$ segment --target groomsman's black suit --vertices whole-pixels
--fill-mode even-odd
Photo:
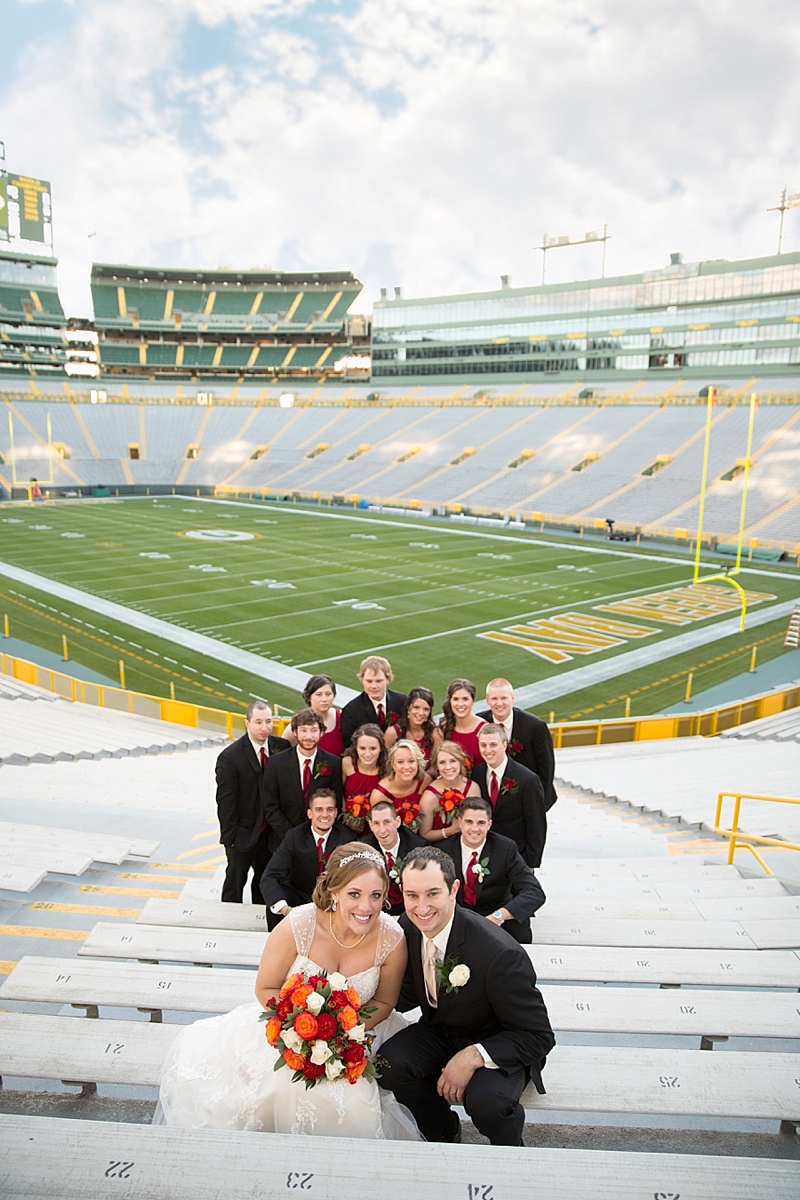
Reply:
[[[401,863],[410,850],[416,847],[423,847],[429,844],[426,840],[409,829],[401,825],[398,831],[399,839],[398,853]],[[392,895],[394,889],[390,886],[389,898],[390,902],[389,916],[397,916],[404,912],[404,906],[401,896]],[[360,838],[365,844],[374,848],[385,857],[382,847],[372,832],[369,831]],[[397,883],[394,888],[398,888]]]
[[[283,898],[290,907],[309,903],[318,878],[318,865],[317,837],[308,820],[303,825],[289,830],[278,848],[272,856],[261,878],[261,892],[267,908],[267,924],[271,931],[283,918],[268,911]],[[325,860],[337,847],[354,840],[353,833],[337,821],[328,832],[324,850]]]
[[[349,747],[354,731],[364,724],[371,723],[380,725],[375,706],[367,693],[363,691],[342,708],[340,726],[345,748]],[[387,689],[385,703],[385,718],[382,727],[384,731],[399,719],[406,698],[405,694]],[[391,721],[394,714],[395,722]]]
[[[506,908],[515,919],[505,921],[501,927],[521,944],[529,944],[533,941],[530,920],[536,910],[545,903],[545,894],[539,882],[529,869],[512,840],[489,829],[479,862],[487,861],[488,872],[483,880],[476,881],[476,902],[472,911],[485,918],[498,909]],[[441,849],[453,859],[457,878],[461,885],[457,894],[457,902],[467,907],[464,895],[462,840],[459,836],[441,842]]]
[[[545,808],[549,810],[558,798],[554,787],[555,759],[552,738],[547,723],[532,713],[514,707],[512,711],[513,717],[508,753],[514,761],[526,767],[539,776],[544,792]],[[490,709],[477,715],[490,722],[494,720]],[[521,744],[522,749],[517,752],[512,751],[515,742]]]
[[[300,825],[306,820],[310,797],[320,788],[329,788],[335,793],[337,804],[341,807],[342,789],[341,758],[317,748],[308,796],[303,796],[301,776],[298,755],[294,746],[270,759],[264,773],[265,813],[268,826],[270,852],[274,852],[290,829]]]
[[[216,798],[220,827],[220,841],[225,847],[228,863],[220,899],[225,902],[241,902],[249,870],[254,869],[251,890],[253,903],[262,903],[259,884],[270,853],[267,834],[264,824],[264,774],[249,736],[245,734],[222,751],[216,762]],[[269,759],[290,747],[289,743],[281,737],[269,735],[266,749]]]
[[[503,930],[456,904],[445,959],[469,967],[469,982],[449,994],[443,985],[438,988],[438,1008],[429,1005],[422,970],[422,934],[405,914],[399,920],[408,940],[409,960],[401,999],[407,1007],[421,1005],[422,1019],[392,1037],[381,1046],[381,1056],[389,1064],[382,1068],[381,1086],[390,1090],[410,1109],[428,1141],[451,1141],[456,1127],[450,1104],[436,1093],[440,1073],[452,1056],[465,1047],[480,1043],[498,1069],[478,1068],[466,1089],[464,1107],[480,1132],[495,1145],[521,1145],[524,1115],[518,1100],[529,1078],[542,1093],[541,1071],[547,1054],[555,1043],[545,1005],[536,984],[536,974],[527,952]]]
[[[547,822],[541,782],[536,774],[508,757],[505,773],[500,781],[500,791],[493,815],[492,830],[510,838],[515,842],[523,858],[529,867],[536,868],[540,866],[546,838]],[[488,784],[489,768],[485,762],[473,765],[472,780],[480,787],[482,797],[491,803]]]

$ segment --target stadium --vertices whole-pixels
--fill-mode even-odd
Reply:
[[[440,1147],[462,1196],[524,1196],[535,1171],[547,1196],[582,1195],[588,1170],[609,1195],[791,1196],[797,1181],[800,907],[797,747],[800,732],[800,254],[658,265],[639,274],[518,287],[503,276],[496,291],[406,298],[399,289],[358,313],[362,284],[351,270],[280,271],[95,263],[91,272],[92,320],[69,317],[59,296],[47,183],[3,172],[10,219],[0,253],[0,526],[2,773],[0,1076],[7,1195],[78,1195],[215,1196],[235,1169],[237,1196],[322,1184],[331,1196],[358,1186],[347,1142],[271,1135],[270,1163],[251,1134],[150,1128],[162,1062],[179,1027],[249,999],[266,929],[260,906],[219,902],[223,862],[213,798],[214,763],[253,698],[266,698],[284,724],[312,673],[330,673],[341,704],[357,695],[360,661],[386,654],[404,690],[424,682],[440,707],[451,678],[512,680],[517,704],[549,722],[560,794],[540,872],[548,906],[533,921],[533,957],[558,1040],[545,1071],[546,1095],[525,1090],[525,1147],[500,1153],[465,1122],[467,1147]],[[402,1145],[382,1143],[380,1198],[415,1167]]]

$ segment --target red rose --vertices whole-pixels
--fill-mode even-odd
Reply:
[[[319,986],[327,983],[327,979],[325,976],[317,974],[313,974],[309,976],[308,981],[315,989]]]
[[[366,1051],[363,1043],[352,1042],[344,1050],[341,1055],[342,1059],[345,1063],[352,1064],[360,1063],[366,1056]]]
[[[511,744],[510,749],[510,753],[514,756],[520,754],[523,750],[523,745],[520,741],[515,739]]]
[[[337,1033],[338,1029],[338,1023],[335,1017],[331,1013],[321,1012],[317,1018],[317,1031],[316,1038],[327,1041]]]
[[[320,1078],[325,1072],[325,1068],[324,1064],[319,1064],[312,1062],[310,1058],[303,1063],[302,1072],[305,1077],[312,1080]]]
[[[346,990],[332,990],[328,1003],[330,1008],[334,1010],[340,1010],[346,1007],[349,1003],[348,996]]]

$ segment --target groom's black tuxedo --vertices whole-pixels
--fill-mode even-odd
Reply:
[[[422,934],[405,914],[399,920],[408,941],[409,959],[401,999],[407,1007],[421,1005],[422,1020],[390,1038],[380,1050],[387,1063],[380,1085],[390,1090],[412,1111],[424,1136],[431,1141],[451,1141],[455,1126],[449,1104],[435,1090],[440,1073],[451,1057],[466,1047],[480,1043],[498,1069],[478,1068],[465,1091],[464,1106],[478,1129],[494,1144],[520,1145],[524,1115],[518,1100],[529,1077],[542,1093],[541,1071],[547,1054],[555,1042],[543,999],[536,985],[536,976],[529,955],[509,934],[469,911],[456,905],[444,960],[469,967],[469,981],[457,990],[448,993],[444,985],[439,987],[437,1008],[428,1002],[422,967]]]

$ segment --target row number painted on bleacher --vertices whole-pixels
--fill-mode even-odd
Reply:
[[[118,1161],[112,1160],[104,1173],[105,1177],[112,1178],[126,1179],[130,1177],[131,1170],[136,1164],[132,1161]]]
[[[314,1173],[289,1172],[286,1185],[290,1189],[297,1189],[310,1190],[313,1186],[311,1181],[314,1177]]]

